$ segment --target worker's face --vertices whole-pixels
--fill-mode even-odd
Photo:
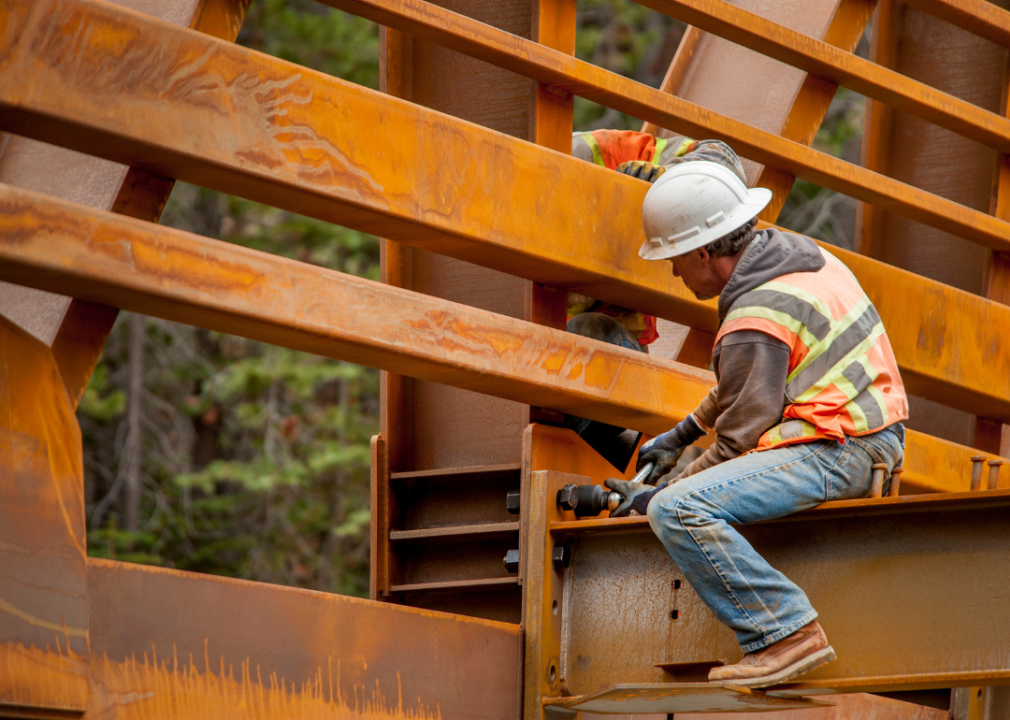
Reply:
[[[712,256],[703,248],[699,248],[684,255],[671,258],[673,276],[682,278],[684,282],[699,300],[707,300],[719,295],[726,283],[715,271]]]

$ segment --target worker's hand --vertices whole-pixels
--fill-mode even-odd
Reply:
[[[616,478],[607,478],[604,483],[606,487],[621,494],[624,498],[624,502],[610,514],[610,517],[621,517],[637,515],[646,515],[649,502],[654,495],[663,487],[654,487],[640,483],[634,483]]]
[[[648,477],[644,479],[643,484],[654,485],[665,475],[673,470],[685,449],[707,433],[690,414],[686,419],[671,430],[652,439],[641,446],[636,467],[639,472],[647,463],[653,463],[653,469]]]
[[[656,181],[667,169],[663,166],[658,165],[645,161],[627,161],[617,166],[616,171],[652,183]]]

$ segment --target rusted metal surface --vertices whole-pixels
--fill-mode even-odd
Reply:
[[[989,40],[994,43],[1010,48],[1010,12],[992,2],[985,0],[907,0],[906,4],[922,12],[931,14],[945,21]]]
[[[674,713],[745,712],[763,712],[769,710],[795,710],[831,706],[833,702],[798,698],[783,698],[758,690],[752,690],[738,686],[718,683],[699,682],[695,683],[668,683],[628,685],[619,684],[605,690],[585,695],[547,700],[550,706],[595,713],[670,714]]]
[[[0,143],[0,182],[148,220],[157,221],[175,183],[170,179],[27,138],[7,135]],[[0,289],[0,312],[54,349],[72,400],[75,404],[97,361],[116,316],[115,312],[78,303],[60,295],[4,284]],[[155,2],[151,0],[114,0],[115,4],[230,41],[235,39],[250,0],[173,0],[169,2]]]
[[[286,84],[289,100],[264,100],[264,106],[252,105],[252,95],[222,91],[199,112],[183,112],[185,97],[173,111],[182,114],[155,126],[141,120],[142,113],[125,113],[114,120],[128,126],[136,119],[135,137],[146,141],[152,133],[188,125],[200,116],[201,132],[176,139],[201,147],[182,164],[166,162],[196,181],[219,186],[274,204],[354,226],[565,288],[583,290],[593,296],[667,317],[709,331],[716,327],[713,305],[698,302],[680,283],[672,284],[666,266],[641,260],[627,249],[640,241],[638,209],[647,185],[388,98],[304,71],[294,76],[289,65],[222,44],[214,53],[221,72]],[[938,400],[994,417],[1010,417],[1010,375],[1000,369],[1010,363],[1010,348],[999,332],[1001,313],[936,285],[922,285],[915,276],[898,274],[890,284],[894,300],[882,314],[890,331],[908,334],[905,343],[892,338],[902,370],[916,376]],[[345,157],[353,168],[365,168],[384,189],[381,193],[352,173],[304,172],[288,162],[286,153],[299,147],[292,135],[290,148],[209,109],[236,104],[268,125],[281,117],[308,125],[331,146],[334,167]],[[159,36],[161,53],[174,49],[202,57],[211,41],[178,29]],[[227,150],[239,138],[260,138],[234,153],[270,152],[277,169],[267,172],[254,171]],[[324,105],[327,97],[348,112],[346,116],[318,115],[292,98],[311,96]],[[363,194],[376,210],[365,223],[361,211],[345,212],[344,193]],[[436,153],[417,155],[416,128],[439,140]],[[563,187],[567,196],[608,197],[604,204],[566,203],[551,195]],[[486,193],[477,191],[478,178],[489,180],[486,167],[498,168]],[[909,301],[925,296],[933,316],[907,316],[926,306]],[[149,161],[170,155],[163,149],[153,156],[140,147],[135,150]],[[454,186],[443,185],[448,161],[453,167]],[[210,157],[230,165],[225,182],[222,166],[208,167]],[[920,332],[928,343],[942,333],[946,340],[921,349]],[[287,114],[254,115],[287,104]],[[110,10],[92,5],[81,5],[106,18]],[[300,152],[322,147],[308,140]],[[109,89],[102,102],[114,102],[115,93]],[[494,208],[508,206],[511,213],[495,213]],[[884,276],[887,267],[869,264]],[[872,296],[875,286],[861,277]],[[958,335],[970,335],[970,342],[959,342]],[[136,63],[150,63],[148,52]],[[973,308],[971,315],[960,315],[964,307]],[[135,26],[154,21],[130,20]]]
[[[990,247],[1006,250],[1010,245],[1010,225],[888,177],[845,162],[785,138],[755,129],[751,126],[528,41],[523,40],[429,5],[421,0],[332,0],[329,4],[429,39],[562,89],[692,137],[714,137],[725,140],[746,157],[896,213]]]
[[[42,289],[57,289],[82,299],[355,362],[519,402],[535,404],[656,434],[665,430],[694,410],[715,379],[711,373],[549,328],[170,229],[0,186],[0,278]],[[956,488],[972,449],[909,432],[905,484],[939,490]]]
[[[1010,548],[1010,490],[941,496],[836,502],[780,520],[739,528],[757,550],[807,592],[839,657],[793,685],[773,689],[773,694],[802,696],[822,693],[890,691],[1000,683],[1010,680],[1010,664],[1005,654],[1010,626],[1005,603],[990,601],[1008,593],[1006,574],[990,572]],[[579,537],[569,571],[573,572],[570,594],[565,597],[566,621],[579,630],[568,636],[568,690],[574,694],[594,692],[611,684],[616,676],[629,683],[663,682],[663,672],[652,663],[702,661],[740,656],[734,637],[701,603],[642,517],[617,520],[564,521],[551,524],[550,532],[556,543]],[[950,602],[949,588],[959,588],[957,602]],[[671,599],[671,580],[683,581]],[[671,620],[670,603],[680,610]],[[636,605],[634,614],[625,610],[629,603]]]
[[[1004,152],[1010,151],[1010,120],[894,71],[863,59],[830,44],[813,38],[721,0],[643,0],[643,4],[653,9],[821,78],[850,89]]]
[[[778,711],[764,712],[758,716],[761,720],[951,720],[948,711],[916,704],[912,702],[874,696],[866,694],[837,695],[829,699],[835,703],[832,707],[809,709],[800,714],[792,711]],[[690,720],[740,720],[740,714],[719,713],[717,714],[699,713],[690,716]],[[666,720],[665,716],[648,717],[640,715],[633,717],[617,717],[610,715],[610,720]],[[600,720],[601,716],[589,715],[584,714],[581,720]]]
[[[91,642],[93,697],[85,719],[115,717],[124,720],[169,720],[198,717],[236,719],[327,718],[374,720],[389,718],[515,720],[519,715],[522,633],[517,626],[317,592],[92,559],[88,564],[88,586],[92,605]]]
[[[0,712],[18,707],[73,713],[86,709],[89,699],[88,666],[89,629],[82,450],[79,428],[52,352],[42,343],[4,318],[0,320],[0,566]],[[38,654],[45,654],[49,659],[42,663]]]

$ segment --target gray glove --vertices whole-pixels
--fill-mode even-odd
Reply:
[[[643,482],[650,485],[655,483],[675,467],[685,449],[706,434],[706,433],[690,414],[686,419],[671,430],[656,437],[641,446],[636,467],[640,471],[647,463],[653,463],[654,467],[651,473]]]
[[[655,487],[641,483],[634,483],[616,478],[607,478],[604,483],[606,487],[624,496],[624,502],[611,512],[610,517],[624,517],[634,515],[646,515],[648,505],[654,495],[667,485]]]

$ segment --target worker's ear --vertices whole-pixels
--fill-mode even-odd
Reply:
[[[699,262],[703,267],[707,267],[711,259],[711,255],[706,248],[702,247],[695,250],[694,252],[697,253],[697,258]]]

